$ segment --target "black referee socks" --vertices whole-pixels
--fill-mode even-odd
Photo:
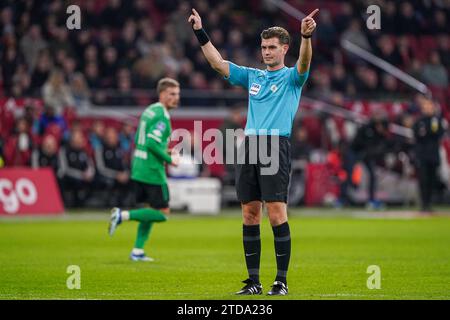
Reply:
[[[243,241],[246,263],[249,276],[250,279],[257,283],[260,283],[259,276],[261,250],[260,225],[243,225]]]
[[[259,276],[260,262],[261,250],[260,225],[243,225],[243,241],[246,263],[249,276],[250,279],[257,283],[260,283]],[[277,266],[277,275],[275,280],[283,282],[287,285],[287,273],[290,259],[291,249],[291,243],[290,230],[288,222],[286,222],[280,225],[272,227],[273,231]]]
[[[275,251],[276,255],[277,267],[277,275],[275,280],[283,282],[287,285],[287,273],[290,259],[291,249],[291,243],[290,230],[288,222],[286,222],[280,225],[272,227],[274,236]]]

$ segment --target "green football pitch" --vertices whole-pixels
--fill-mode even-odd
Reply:
[[[157,261],[149,263],[128,261],[128,255],[132,246],[137,226],[135,222],[123,223],[111,239],[107,234],[108,214],[99,212],[72,212],[60,218],[30,219],[0,219],[0,299],[227,299],[242,299],[232,294],[243,285],[239,282],[246,278],[241,236],[242,224],[238,210],[228,210],[217,216],[194,216],[186,214],[173,214],[168,222],[155,225],[145,251]],[[282,299],[450,299],[450,215],[446,214],[432,217],[418,217],[405,213],[379,214],[353,211],[337,213],[331,210],[314,209],[308,210],[291,210],[290,222],[293,248],[288,278],[290,294]],[[272,232],[266,216],[261,228],[262,240],[261,280],[266,293],[274,279],[276,269]],[[66,271],[70,265],[80,266],[80,289],[67,289],[67,279],[72,275]],[[368,266],[379,266],[381,289],[368,289]],[[250,299],[269,299],[264,294]]]

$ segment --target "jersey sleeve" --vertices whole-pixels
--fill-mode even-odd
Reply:
[[[239,66],[231,62],[227,62],[229,63],[229,69],[230,73],[229,77],[224,77],[224,79],[229,81],[231,83],[229,84],[240,86],[245,88],[248,89],[249,73],[249,68],[241,66]]]
[[[151,139],[161,144],[166,145],[170,133],[169,130],[169,126],[168,119],[165,117],[163,112],[157,111],[159,112],[155,112],[155,116],[147,123],[146,130],[146,140]]]
[[[168,122],[164,115],[162,111],[156,110],[152,111],[152,115],[148,117],[141,118],[138,130],[136,137],[136,145],[140,146],[148,150],[153,153],[156,157],[165,162],[171,163],[171,158],[166,149],[167,147],[167,141],[169,134],[170,129],[168,126]]]
[[[304,85],[309,76],[309,70],[304,73],[300,74],[297,67],[297,62],[296,65],[294,67],[290,68],[289,73],[290,81],[294,86],[301,87]]]
[[[172,163],[172,160],[171,156],[167,153],[166,146],[159,143],[155,140],[151,139],[147,139],[146,145],[147,149],[151,152],[158,158],[162,161],[169,163]]]

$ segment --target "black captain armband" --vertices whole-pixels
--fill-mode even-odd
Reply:
[[[202,28],[203,29],[195,30],[194,29],[194,33],[198,40],[201,46],[203,46],[209,42],[210,40],[205,30]]]

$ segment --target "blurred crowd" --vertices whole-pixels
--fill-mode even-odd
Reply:
[[[307,165],[313,163],[326,164],[326,174],[332,177],[329,181],[336,186],[335,193],[337,197],[333,203],[337,207],[360,204],[361,200],[355,198],[355,190],[363,186],[363,169],[366,176],[364,201],[369,209],[383,209],[384,205],[377,196],[381,191],[377,181],[386,177],[386,172],[395,177],[395,182],[417,180],[421,207],[421,212],[430,212],[433,198],[442,203],[450,201],[450,144],[448,139],[443,143],[443,139],[448,132],[448,122],[442,117],[436,102],[422,95],[417,95],[415,99],[402,114],[395,117],[389,117],[384,110],[377,110],[369,118],[358,124],[354,120],[331,116],[327,114],[314,114],[298,120],[295,124],[292,137],[293,183],[291,187],[292,204],[300,204],[303,198],[296,193],[296,187],[299,183],[305,183]],[[376,167],[384,169],[384,176],[376,173]],[[386,196],[391,202],[395,197]],[[321,187],[327,189],[326,185]]]
[[[415,99],[403,113],[394,118],[389,116],[383,111],[378,111],[362,123],[320,112],[305,109],[295,123],[291,138],[292,148],[292,169],[291,204],[296,205],[304,203],[304,194],[298,192],[299,188],[304,191],[307,166],[311,164],[326,164],[329,177],[339,186],[341,198],[337,202],[338,206],[358,203],[351,196],[352,190],[361,184],[361,173],[357,163],[361,163],[365,166],[369,176],[368,194],[370,207],[379,208],[381,204],[376,198],[377,182],[376,167],[381,167],[399,177],[410,179],[421,178],[420,184],[428,186],[421,190],[430,190],[424,196],[430,204],[433,192],[443,196],[450,186],[449,164],[450,154],[450,141],[444,146],[441,141],[448,129],[446,122],[440,114],[437,103],[421,95],[417,95]],[[42,113],[37,114],[32,106],[26,104],[20,117],[12,118],[11,133],[7,136],[0,136],[0,167],[49,167],[53,169],[67,207],[130,205],[134,202],[129,176],[136,125],[134,120],[119,121],[108,118],[89,118],[79,119],[57,114],[53,106],[46,106]],[[181,154],[181,164],[177,168],[169,167],[168,174],[174,178],[189,178],[214,176],[221,179],[224,189],[234,185],[234,165],[226,164],[221,173],[212,172],[212,168],[197,158],[203,151],[195,149],[202,146],[202,141],[194,141],[202,137],[191,132],[191,139],[182,141],[190,152]],[[220,129],[224,136],[227,129],[242,129],[245,123],[245,106],[238,105],[230,109],[229,117],[221,123]],[[225,160],[231,148],[227,143],[222,151]],[[393,130],[393,125],[398,125],[405,130],[397,133]],[[239,144],[243,137],[237,137],[234,148]],[[232,195],[227,201],[236,201]]]
[[[91,104],[116,105],[131,105],[148,102],[148,94],[162,76],[177,78],[183,89],[206,90],[214,94],[230,87],[208,66],[186,20],[193,5],[202,15],[203,23],[213,42],[224,58],[242,65],[262,67],[259,45],[259,34],[263,29],[273,25],[285,26],[291,33],[293,40],[286,64],[293,65],[298,55],[299,37],[299,22],[283,13],[268,0],[259,1],[167,0],[90,0],[76,1],[81,7],[81,30],[68,30],[66,26],[66,9],[73,1],[51,0],[3,0],[0,9],[0,42],[1,76],[0,94],[4,96],[43,96],[46,102],[57,109],[66,106],[85,108]],[[381,71],[344,51],[339,44],[341,40],[348,40],[373,53],[429,85],[443,98],[448,98],[448,77],[450,65],[449,22],[450,5],[445,1],[361,1],[293,1],[286,1],[303,10],[312,7],[321,8],[314,43],[313,71],[308,86],[308,94],[330,99],[336,91],[351,99],[363,97],[387,99],[407,97],[413,91],[390,74]],[[364,25],[367,18],[366,11],[368,4],[378,4],[381,9],[381,30],[370,30]],[[132,89],[145,89],[147,94],[143,96]]]
[[[31,106],[25,106],[24,114],[16,119],[12,133],[6,138],[0,137],[0,167],[31,167],[35,168],[48,167],[54,171],[66,206],[71,207],[85,206],[96,190],[103,190],[100,195],[96,195],[97,203],[92,205],[117,205],[131,200],[129,174],[130,168],[132,147],[134,142],[135,126],[133,122],[115,123],[105,123],[102,119],[94,120],[88,123],[75,119],[68,123],[65,117],[56,113],[54,107],[48,105],[38,117]]]
[[[35,114],[33,106],[25,105],[22,114],[13,120],[11,132],[8,136],[0,136],[0,167],[26,167],[39,168],[48,167],[52,169],[57,180],[66,207],[73,207],[96,206],[102,207],[121,206],[133,206],[134,197],[133,186],[130,180],[131,159],[135,141],[136,119],[132,118],[124,120],[97,118],[70,119],[67,115],[58,115],[53,106],[46,106],[41,114]],[[192,139],[183,139],[185,152],[180,154],[180,165],[176,167],[169,166],[168,171],[170,177],[177,178],[193,178],[210,176],[209,167],[196,157],[203,152],[196,152],[202,142],[196,142],[193,138],[201,138],[191,132]]]

